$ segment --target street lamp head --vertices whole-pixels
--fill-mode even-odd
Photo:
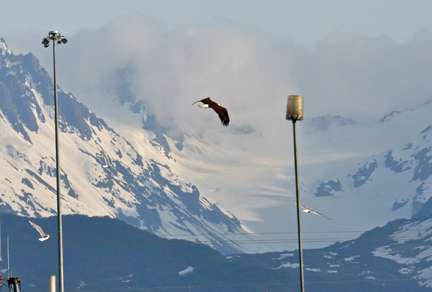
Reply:
[[[288,99],[286,114],[286,119],[295,121],[299,120],[303,120],[303,97],[300,95],[290,95],[289,94]]]
[[[42,42],[42,43],[46,49],[50,44],[50,40],[48,38],[44,38]]]
[[[67,43],[69,41],[57,31],[51,31],[47,34],[49,35],[43,39],[42,43],[46,49],[50,44],[51,40],[53,40],[55,46],[55,43],[63,45]]]
[[[63,45],[67,43],[69,41],[65,38],[62,38],[58,40],[57,43]]]
[[[59,35],[59,32],[57,31],[51,31],[50,30],[49,35],[54,37],[55,36]]]

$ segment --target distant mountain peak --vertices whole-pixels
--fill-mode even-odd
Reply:
[[[5,40],[3,39],[5,38],[0,38],[0,55],[5,55],[12,54],[11,50],[8,47]]]

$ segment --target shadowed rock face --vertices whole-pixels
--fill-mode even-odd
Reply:
[[[333,196],[333,193],[331,192],[339,192],[343,191],[342,188],[342,186],[339,180],[331,180],[325,183],[323,181],[317,189],[314,195],[318,197],[329,196]]]

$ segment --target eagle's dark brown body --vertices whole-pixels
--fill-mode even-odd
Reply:
[[[228,126],[230,121],[227,109],[218,104],[210,99],[210,97],[208,97],[206,98],[193,103],[192,105],[198,102],[201,102],[205,104],[204,106],[200,105],[198,106],[205,108],[211,108],[218,114],[220,119],[223,126]]]

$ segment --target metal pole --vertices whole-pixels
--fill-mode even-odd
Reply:
[[[294,154],[295,168],[296,190],[297,211],[298,233],[299,255],[300,275],[301,291],[304,292],[304,284],[303,263],[302,243],[301,228],[300,203],[299,184],[298,173],[297,152],[296,131],[296,119],[292,119],[293,126]]]
[[[0,264],[2,261],[2,254],[1,249],[2,245],[1,244],[1,217],[0,219]]]
[[[7,232],[7,249],[8,265],[8,277],[9,279],[12,275],[10,268],[10,261],[9,246],[9,236]]]
[[[56,52],[55,48],[56,42],[56,38],[53,41],[53,64],[54,69],[53,73],[54,77],[54,89],[55,123],[55,137],[56,159],[57,183],[57,200],[58,222],[58,242],[59,264],[59,291],[62,292],[64,291],[63,270],[63,249],[62,226],[61,199],[60,186],[61,188],[61,174],[60,163],[59,140],[58,110],[57,88],[56,73]]]

